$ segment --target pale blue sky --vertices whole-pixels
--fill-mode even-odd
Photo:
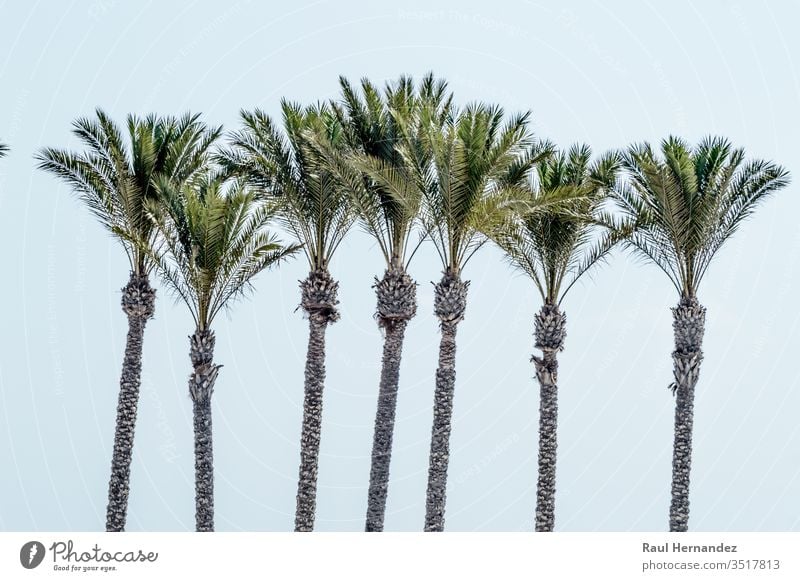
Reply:
[[[676,133],[692,141],[710,133],[726,135],[754,156],[773,159],[797,173],[800,88],[800,10],[795,2],[738,1],[614,2],[425,2],[169,3],[102,0],[0,2],[0,136],[13,150],[0,164],[0,235],[5,256],[0,298],[0,530],[103,530],[118,381],[126,324],[118,302],[128,274],[123,253],[58,181],[34,169],[33,153],[41,146],[74,146],[69,122],[101,106],[121,123],[126,114],[202,112],[207,122],[235,129],[239,109],[258,106],[275,113],[281,96],[304,102],[336,96],[338,75],[382,82],[405,72],[417,76],[431,70],[448,80],[460,103],[478,99],[502,103],[510,112],[531,108],[537,133],[562,144],[585,140],[597,151]],[[695,530],[800,530],[800,384],[794,358],[800,350],[798,303],[800,248],[798,185],[792,185],[765,204],[723,251],[701,287],[700,299],[708,308],[705,358],[697,391],[690,527]],[[674,399],[666,388],[671,381],[671,307],[678,299],[663,273],[619,253],[567,298],[568,338],[561,358],[557,530],[667,530]],[[511,271],[496,250],[486,247],[464,273],[472,281],[466,318],[460,330],[446,525],[449,530],[532,530],[535,498],[538,394],[530,365],[532,318],[539,304],[531,282]],[[296,308],[306,264],[297,259],[256,279],[257,292],[217,321],[217,361],[223,365],[214,396],[217,529],[222,530],[290,530],[293,525],[307,325]],[[330,327],[319,482],[317,530],[363,530],[381,344],[370,286],[383,261],[369,238],[356,230],[341,248],[331,270],[341,282],[342,320]],[[156,316],[146,331],[143,385],[132,472],[128,530],[192,530],[194,522],[191,404],[187,393],[189,314],[160,288]],[[421,531],[438,337],[430,282],[440,277],[436,254],[426,245],[411,265],[419,283],[419,313],[406,336],[386,529]]]

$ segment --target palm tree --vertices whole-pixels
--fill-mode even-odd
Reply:
[[[9,150],[8,146],[2,143],[0,143],[0,158],[4,157],[8,152]]]
[[[221,365],[216,365],[213,360],[215,336],[212,326],[215,315],[250,288],[253,277],[266,268],[272,266],[296,250],[295,246],[285,247],[265,227],[273,216],[273,210],[261,201],[240,182],[227,188],[224,177],[205,175],[178,189],[166,181],[159,186],[161,197],[160,204],[151,204],[151,217],[163,243],[157,248],[156,265],[163,281],[187,306],[195,322],[195,331],[190,337],[190,358],[193,370],[189,378],[189,391],[193,404],[195,477],[196,531],[214,531],[213,459],[211,398]]]
[[[788,184],[790,176],[785,169],[770,162],[759,160],[746,161],[744,149],[734,149],[728,140],[717,137],[707,137],[693,148],[679,138],[669,137],[662,141],[659,156],[648,144],[632,145],[623,155],[622,164],[629,178],[612,191],[623,214],[623,220],[616,225],[627,224],[633,231],[625,243],[645,259],[656,264],[668,277],[679,294],[678,305],[672,309],[675,349],[672,354],[674,378],[671,388],[676,397],[670,516],[670,531],[688,531],[694,392],[703,358],[702,347],[706,311],[697,298],[698,287],[715,255],[741,224],[767,196]]]
[[[487,233],[505,253],[510,263],[531,278],[544,303],[534,319],[535,348],[542,351],[541,357],[533,356],[540,392],[538,475],[535,531],[552,531],[554,524],[557,436],[557,353],[563,349],[566,332],[566,314],[560,310],[561,302],[577,280],[606,255],[618,238],[614,232],[608,232],[598,235],[596,219],[606,198],[606,191],[613,186],[619,163],[619,155],[608,154],[591,164],[591,149],[585,145],[575,145],[566,152],[560,152],[537,165],[535,181],[526,193],[533,210],[522,206]],[[543,209],[536,207],[556,199],[569,200],[564,208],[551,207]]]
[[[327,326],[338,320],[338,284],[329,271],[330,260],[355,219],[347,193],[335,177],[326,167],[314,144],[321,142],[332,148],[344,146],[343,128],[328,105],[302,106],[282,100],[283,133],[263,111],[241,112],[245,128],[232,136],[233,148],[221,154],[220,161],[228,170],[237,173],[259,188],[264,196],[276,202],[280,221],[302,246],[310,268],[307,278],[301,282],[301,306],[309,320],[309,338],[305,372],[303,417],[295,531],[312,531],[314,525],[322,414],[322,400],[325,377],[325,334]]]
[[[221,131],[209,128],[195,115],[185,115],[181,118],[148,116],[144,118],[129,116],[127,120],[128,144],[124,141],[121,131],[106,113],[97,109],[96,120],[82,118],[73,122],[73,133],[86,148],[84,154],[49,148],[41,150],[36,156],[39,168],[52,173],[73,187],[79,198],[121,244],[129,261],[130,277],[122,292],[122,308],[128,319],[128,330],[120,383],[107,510],[106,531],[123,531],[125,527],[129,492],[130,468],[139,395],[143,339],[146,322],[154,315],[155,291],[150,285],[149,275],[154,265],[146,249],[154,243],[155,231],[146,214],[146,204],[157,197],[154,185],[156,180],[166,180],[178,186],[190,178],[204,162],[209,148]]]
[[[415,185],[414,166],[426,162],[418,157],[412,160],[405,156],[409,144],[419,144],[420,112],[424,109],[430,110],[441,125],[450,113],[452,96],[446,94],[446,81],[436,81],[430,73],[415,87],[413,79],[403,76],[393,83],[387,83],[383,93],[367,79],[361,80],[361,94],[344,78],[340,78],[342,103],[332,105],[346,132],[349,148],[322,148],[329,167],[346,186],[364,229],[375,239],[385,260],[386,268],[382,279],[374,278],[377,299],[376,322],[385,335],[373,443],[365,531],[380,532],[384,527],[401,358],[406,327],[417,311],[416,283],[406,271],[416,248],[411,241],[421,202],[421,192]],[[370,179],[371,171],[390,178],[389,182]],[[416,146],[415,153],[424,151]]]
[[[400,150],[414,170],[412,185],[420,191],[423,228],[434,244],[443,265],[443,278],[435,285],[434,308],[442,333],[436,377],[424,531],[442,531],[444,526],[445,499],[455,375],[456,329],[464,316],[469,281],[462,280],[462,271],[472,256],[487,240],[481,233],[502,216],[514,190],[524,183],[530,167],[549,152],[549,146],[535,143],[528,129],[528,114],[517,115],[503,123],[504,112],[500,107],[476,103],[442,120],[430,107],[422,109],[418,141],[406,139]],[[373,168],[370,177],[391,190],[404,187],[389,168]]]

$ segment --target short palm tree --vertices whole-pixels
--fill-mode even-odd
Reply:
[[[96,110],[96,119],[81,118],[73,122],[73,133],[86,148],[84,154],[48,148],[37,153],[39,168],[52,173],[72,186],[79,198],[122,245],[130,265],[130,279],[122,291],[122,307],[128,319],[128,332],[120,383],[106,522],[106,531],[123,531],[125,527],[129,493],[130,468],[139,395],[143,339],[146,322],[154,315],[155,291],[150,285],[149,277],[153,264],[146,249],[155,242],[155,230],[145,214],[148,201],[156,199],[155,180],[166,180],[179,186],[192,176],[204,162],[209,148],[221,130],[206,127],[196,115],[186,115],[180,118],[148,116],[144,118],[129,116],[127,120],[128,145],[121,131],[105,112]]]
[[[232,135],[232,149],[221,153],[220,161],[223,166],[243,177],[261,190],[263,196],[276,204],[280,221],[302,246],[310,268],[307,278],[301,282],[301,306],[309,320],[309,339],[305,371],[303,417],[295,531],[312,531],[314,526],[325,370],[325,335],[327,326],[339,319],[338,283],[329,272],[330,261],[354,221],[354,216],[347,193],[332,173],[326,168],[315,144],[321,142],[332,148],[344,147],[343,128],[328,105],[314,105],[306,107],[282,101],[283,132],[263,111],[242,112],[244,128]]]
[[[608,190],[613,186],[619,163],[618,155],[609,154],[592,163],[590,147],[575,145],[567,152],[560,152],[537,164],[535,178],[527,192],[527,200],[533,208],[520,205],[487,233],[505,253],[510,263],[531,278],[544,303],[534,319],[535,348],[542,351],[541,357],[532,356],[540,389],[538,476],[535,527],[536,531],[552,531],[554,525],[557,437],[557,353],[563,349],[566,332],[566,314],[560,310],[562,300],[578,279],[602,259],[618,240],[614,232],[599,232],[596,224]],[[563,208],[551,206],[541,209],[541,205],[558,199],[567,201]]]
[[[341,77],[342,101],[332,106],[345,129],[349,148],[343,152],[341,148],[324,150],[329,167],[346,185],[363,227],[376,241],[387,264],[382,279],[374,279],[377,298],[376,322],[384,334],[383,354],[373,440],[365,531],[380,532],[384,526],[402,350],[406,327],[417,311],[416,283],[406,271],[417,246],[411,243],[421,201],[421,193],[415,182],[415,167],[429,162],[417,155],[412,160],[405,154],[422,152],[418,136],[422,109],[429,110],[441,125],[450,113],[452,98],[444,81],[436,81],[430,73],[416,87],[412,78],[403,76],[393,83],[387,83],[383,93],[367,79],[362,79],[360,92]],[[381,180],[371,179],[370,173],[379,173]]]
[[[715,255],[741,224],[767,196],[788,184],[789,174],[785,169],[770,162],[759,160],[746,161],[744,149],[734,149],[728,140],[717,137],[704,138],[695,148],[675,136],[661,142],[660,155],[648,144],[632,145],[624,154],[622,160],[628,179],[613,190],[613,195],[624,216],[622,223],[633,230],[626,244],[645,259],[656,264],[669,278],[679,295],[678,305],[672,309],[675,349],[672,354],[674,366],[674,381],[671,386],[676,398],[670,516],[670,531],[688,531],[689,493],[692,441],[694,395],[700,369],[706,310],[697,298],[698,287]]]
[[[436,381],[426,504],[425,531],[443,531],[455,376],[456,329],[464,317],[469,282],[461,279],[465,265],[486,240],[480,233],[505,212],[504,205],[510,198],[509,193],[525,182],[530,167],[550,150],[535,143],[528,128],[528,114],[517,115],[504,122],[502,108],[476,103],[442,120],[423,107],[419,139],[403,147],[403,154],[415,170],[412,183],[419,190],[424,229],[436,248],[443,265],[443,278],[435,285],[434,308],[442,332]],[[370,176],[387,187],[401,187],[390,171],[371,171]]]
[[[215,315],[250,288],[253,277],[266,268],[275,265],[297,248],[283,245],[266,228],[274,212],[241,183],[226,186],[225,178],[208,175],[196,178],[179,189],[166,182],[159,187],[161,197],[159,203],[151,206],[151,217],[162,242],[156,249],[156,267],[163,281],[187,306],[195,322],[195,331],[190,337],[190,358],[193,370],[189,378],[189,393],[193,403],[195,467],[196,531],[203,532],[214,531],[214,494],[211,398],[221,365],[215,365],[213,358],[215,336],[212,326]]]

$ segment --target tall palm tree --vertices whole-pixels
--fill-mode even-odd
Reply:
[[[302,246],[310,268],[307,278],[301,282],[301,306],[309,320],[309,338],[305,372],[303,417],[295,531],[312,531],[314,526],[325,369],[325,334],[327,326],[338,320],[338,284],[329,271],[330,261],[355,219],[349,197],[336,178],[325,166],[314,143],[321,142],[332,148],[344,146],[343,127],[328,105],[314,105],[306,107],[282,101],[283,133],[263,111],[241,112],[244,128],[232,136],[232,149],[221,153],[220,161],[227,169],[240,175],[259,188],[264,196],[276,202],[280,221]]]
[[[706,311],[697,298],[698,287],[715,255],[741,224],[767,196],[789,184],[789,174],[785,169],[771,162],[759,160],[746,161],[744,149],[734,149],[728,140],[718,137],[706,137],[695,148],[678,138],[672,136],[662,141],[659,154],[648,144],[632,145],[621,160],[629,178],[612,191],[623,214],[623,222],[634,230],[625,243],[645,259],[656,264],[669,278],[679,295],[678,305],[672,309],[675,349],[672,354],[674,379],[671,387],[676,397],[670,516],[670,531],[688,531],[694,394],[703,357],[702,346]]]
[[[48,147],[36,155],[40,168],[52,173],[73,187],[79,198],[121,244],[129,261],[130,277],[122,292],[122,308],[128,319],[128,330],[120,383],[106,520],[106,531],[123,531],[125,527],[129,493],[130,468],[139,396],[143,339],[146,322],[154,315],[155,291],[150,285],[149,275],[154,265],[147,250],[155,241],[155,230],[145,214],[148,201],[156,199],[155,180],[166,180],[179,186],[192,176],[204,162],[209,148],[221,131],[209,128],[195,115],[185,115],[181,118],[148,116],[144,118],[128,115],[127,124],[128,144],[124,140],[122,132],[107,114],[98,108],[95,119],[82,118],[73,122],[73,133],[87,149],[82,154]]]
[[[193,370],[189,378],[189,391],[193,404],[195,477],[196,531],[203,532],[214,531],[213,455],[211,399],[220,367],[213,360],[215,336],[212,326],[215,315],[250,288],[253,277],[266,268],[272,266],[296,250],[294,246],[284,246],[265,228],[273,215],[273,210],[242,184],[233,184],[227,188],[224,177],[205,175],[179,188],[163,182],[159,188],[161,196],[160,205],[151,205],[153,222],[163,242],[157,249],[156,265],[163,281],[187,306],[195,322],[195,331],[190,337],[190,358]]]
[[[506,212],[505,206],[514,197],[509,195],[526,181],[530,167],[549,152],[549,145],[536,144],[528,128],[529,114],[516,115],[504,122],[504,111],[499,107],[475,103],[448,117],[442,122],[429,108],[423,108],[419,142],[405,143],[400,147],[403,155],[414,169],[413,184],[420,192],[422,221],[426,232],[434,244],[443,265],[443,277],[435,286],[434,311],[440,322],[441,336],[435,385],[434,412],[430,451],[424,531],[442,531],[444,527],[445,500],[455,376],[456,334],[457,326],[464,317],[469,282],[462,279],[464,266],[487,239],[480,233]],[[390,168],[375,168],[369,175],[385,187],[403,187]]]
[[[342,100],[332,106],[345,130],[349,148],[322,148],[328,165],[347,188],[364,229],[374,238],[385,260],[386,268],[382,279],[374,278],[377,299],[376,322],[385,335],[372,452],[365,531],[382,532],[384,524],[398,391],[400,366],[405,332],[408,322],[417,314],[416,283],[406,271],[417,246],[411,243],[422,195],[415,183],[415,167],[427,161],[418,156],[411,160],[405,156],[409,145],[415,144],[414,153],[425,152],[419,146],[420,111],[429,109],[441,126],[450,113],[452,96],[447,94],[446,82],[435,80],[432,74],[427,74],[416,88],[412,78],[404,76],[385,86],[383,93],[367,79],[362,79],[360,92],[344,78],[340,78]],[[370,179],[370,171],[391,177],[387,188],[386,180]]]
[[[575,145],[566,152],[560,152],[537,164],[535,179],[525,194],[533,209],[520,205],[503,221],[497,224],[487,233],[505,253],[510,263],[531,278],[544,303],[534,319],[535,348],[542,351],[541,357],[532,356],[540,389],[538,475],[535,526],[536,531],[552,531],[554,525],[557,437],[557,353],[563,349],[566,335],[566,314],[560,310],[561,302],[577,280],[604,257],[619,237],[613,232],[598,232],[597,219],[609,188],[613,186],[619,166],[619,156],[610,153],[591,163],[591,149],[586,145]],[[563,208],[551,206],[541,209],[540,205],[559,199],[568,201]]]

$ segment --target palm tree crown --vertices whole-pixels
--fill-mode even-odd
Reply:
[[[8,152],[9,150],[8,146],[2,143],[0,143],[0,158],[4,157]]]
[[[695,297],[700,283],[717,251],[763,199],[788,184],[790,174],[781,166],[762,160],[746,161],[743,148],[734,149],[728,140],[718,137],[705,137],[695,149],[677,137],[669,137],[661,143],[661,157],[657,155],[649,144],[632,145],[622,156],[622,164],[630,179],[613,189],[613,195],[633,233],[625,243],[665,272],[681,296]]]
[[[146,249],[153,243],[155,230],[147,215],[147,202],[156,198],[155,181],[163,178],[180,185],[202,166],[212,143],[218,138],[221,128],[209,128],[199,120],[199,116],[186,114],[180,118],[149,116],[142,118],[130,115],[127,120],[127,129],[130,145],[126,146],[121,131],[105,112],[97,109],[96,120],[82,118],[73,122],[73,132],[86,147],[87,152],[76,154],[63,150],[48,148],[36,155],[40,168],[52,172],[74,187],[80,198],[102,223],[122,244],[130,262],[131,272],[137,275],[147,275],[153,266]]]
[[[296,251],[297,246],[283,246],[276,236],[265,229],[273,215],[273,209],[257,198],[256,194],[241,183],[226,183],[226,178],[216,175],[202,175],[180,188],[175,188],[163,181],[159,186],[160,203],[150,204],[150,215],[163,242],[156,257],[156,264],[164,281],[186,304],[199,330],[208,330],[215,316],[234,299],[240,296],[250,288],[251,279],[260,272]]]
[[[330,172],[326,170],[311,141],[318,140],[335,147],[343,145],[344,136],[342,127],[328,105],[301,106],[284,100],[281,104],[284,132],[261,110],[240,113],[245,127],[232,135],[232,148],[220,154],[220,163],[229,170],[242,176],[259,188],[261,192],[277,204],[278,219],[301,244],[312,271],[327,269],[332,256],[352,224],[354,219],[347,194]]]
[[[607,191],[613,186],[620,163],[618,154],[608,154],[591,163],[591,148],[586,145],[574,145],[569,150],[556,153],[537,164],[534,179],[522,200],[527,203],[512,208],[506,221],[494,223],[487,233],[505,253],[509,261],[532,279],[545,304],[556,305],[579,278],[607,254],[618,237],[609,231],[597,236],[597,217],[603,206]],[[553,206],[552,201],[563,201],[561,206]]]
[[[340,78],[342,102],[332,106],[345,130],[348,157],[334,158],[337,152],[342,153],[344,149],[326,149],[328,163],[348,188],[352,196],[352,202],[365,228],[376,240],[389,268],[405,268],[411,257],[408,253],[413,223],[418,217],[422,196],[415,179],[416,170],[428,164],[431,160],[422,146],[420,130],[427,122],[441,127],[450,116],[452,109],[452,94],[447,94],[447,83],[427,74],[416,88],[412,77],[403,76],[393,83],[387,83],[382,94],[368,79],[361,80],[361,94],[344,78]],[[376,174],[380,179],[371,179]]]
[[[508,202],[518,195],[518,188],[526,182],[530,167],[550,153],[550,144],[535,142],[528,128],[529,113],[515,115],[503,124],[503,108],[483,104],[469,105],[441,130],[433,124],[427,124],[423,131],[423,144],[430,152],[432,163],[428,166],[421,166],[415,180],[422,193],[422,213],[425,229],[436,248],[446,272],[457,277],[467,262],[486,240],[481,234],[506,212]]]

